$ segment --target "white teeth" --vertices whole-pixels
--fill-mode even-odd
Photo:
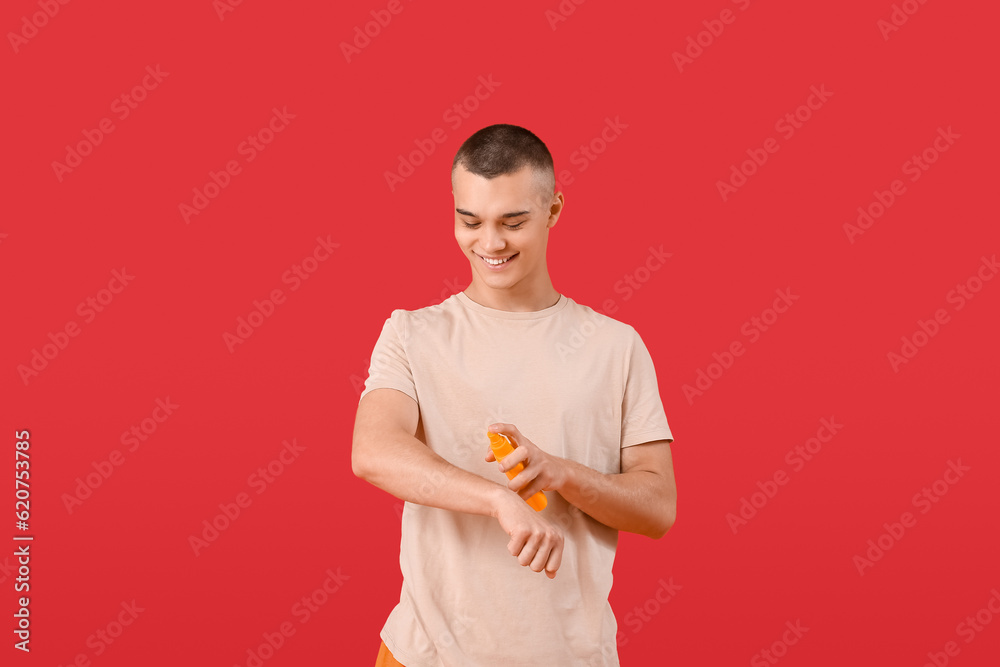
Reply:
[[[483,258],[486,262],[492,265],[498,265],[504,263],[510,259],[512,257],[509,257],[502,260],[494,260],[486,258]]]

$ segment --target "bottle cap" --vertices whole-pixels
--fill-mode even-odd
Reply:
[[[488,436],[490,441],[490,446],[495,455],[498,459],[508,454],[513,451],[513,446],[509,439],[504,435],[491,432],[488,432]]]

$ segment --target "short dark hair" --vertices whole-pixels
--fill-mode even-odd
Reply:
[[[554,192],[555,183],[553,159],[546,145],[532,132],[522,127],[509,124],[495,124],[480,129],[472,135],[459,147],[453,162],[452,175],[459,164],[471,173],[489,179],[518,172],[527,165],[538,173],[540,190],[547,195]]]

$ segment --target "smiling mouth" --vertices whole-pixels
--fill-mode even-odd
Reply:
[[[488,265],[492,267],[496,267],[501,266],[507,263],[512,259],[516,257],[520,253],[515,253],[508,257],[500,259],[491,259],[481,256],[477,255],[481,259]]]

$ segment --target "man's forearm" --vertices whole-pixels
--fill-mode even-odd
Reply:
[[[363,471],[359,476],[375,486],[403,500],[423,505],[473,514],[493,516],[502,494],[513,494],[506,487],[453,465],[431,450],[414,436],[404,433],[383,436],[365,446],[368,451]]]
[[[618,474],[605,474],[572,460],[562,458],[561,463],[564,469],[564,482],[558,490],[565,500],[596,520],[612,528],[656,538],[662,537],[673,524],[676,499],[668,496],[661,479],[657,473],[637,470]]]

